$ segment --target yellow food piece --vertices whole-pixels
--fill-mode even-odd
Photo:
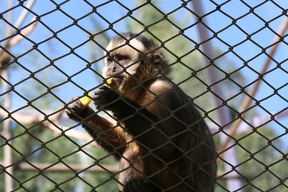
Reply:
[[[92,93],[89,93],[88,96],[84,96],[79,99],[79,100],[82,104],[81,109],[78,111],[80,112],[88,106],[92,99],[91,100],[92,96]]]
[[[113,80],[113,78],[109,78],[108,80],[107,78],[107,84],[111,84]]]
[[[111,85],[113,82],[113,78],[111,77],[107,79],[105,84],[103,85],[107,86]]]

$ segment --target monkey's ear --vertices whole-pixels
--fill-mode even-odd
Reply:
[[[152,53],[152,55],[150,59],[151,62],[156,65],[160,64],[163,60],[163,55],[159,53]]]

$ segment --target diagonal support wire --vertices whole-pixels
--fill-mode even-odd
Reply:
[[[242,116],[237,119],[234,122],[231,126],[230,129],[231,132],[230,135],[222,146],[218,151],[220,155],[223,155],[223,150],[224,152],[227,148],[230,141],[231,142],[233,137],[235,136],[238,128],[240,124],[245,117],[246,113],[244,112],[247,110],[256,94],[259,89],[260,85],[262,81],[260,77],[259,79],[255,84],[251,91],[249,93],[245,98],[240,108],[239,113]],[[268,69],[270,65],[271,61],[274,56],[284,34],[288,27],[288,18],[285,18],[278,31],[279,31],[277,35],[275,37],[272,44],[273,44],[272,48],[266,61],[263,67],[261,72],[261,76],[264,76]]]

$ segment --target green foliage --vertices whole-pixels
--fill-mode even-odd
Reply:
[[[285,149],[281,140],[276,138],[275,132],[270,128],[264,127],[260,127],[262,128],[255,129],[251,131],[240,134],[237,139],[239,139],[239,143],[237,147],[239,162],[239,169],[245,178],[250,181],[244,189],[245,192],[255,192],[260,190],[267,191],[284,191],[288,188],[279,184],[282,182],[288,185],[287,176],[287,171],[288,163],[286,155],[288,151],[285,152]]]

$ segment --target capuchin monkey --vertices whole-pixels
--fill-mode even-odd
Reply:
[[[77,122],[81,122],[86,130],[100,146],[120,162],[119,181],[119,192],[158,192],[162,191],[177,192],[197,192],[201,191],[210,192],[214,191],[214,186],[217,168],[215,146],[212,136],[203,118],[195,108],[190,98],[168,78],[171,71],[169,64],[159,47],[150,39],[138,34],[128,33],[123,33],[118,36],[112,38],[106,50],[105,66],[103,70],[103,76],[106,80],[110,78],[113,83],[102,87],[94,93],[93,100],[98,110],[97,112],[88,107],[81,111],[82,103],[78,100],[73,99],[67,107],[66,111],[69,117]],[[97,114],[100,110],[110,111],[116,122],[105,119]]]

